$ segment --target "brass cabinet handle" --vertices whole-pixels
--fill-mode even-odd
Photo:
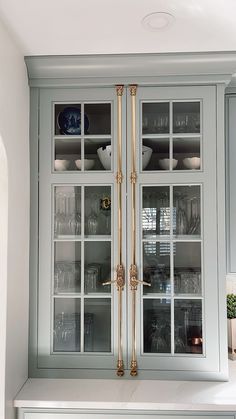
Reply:
[[[150,287],[152,285],[146,281],[142,281],[137,278],[138,274],[137,266],[133,264],[132,264],[130,268],[130,288],[132,295],[132,348],[132,358],[130,368],[130,375],[133,376],[137,376],[138,374],[137,368],[136,349],[136,293],[138,284],[142,284]]]
[[[122,300],[123,296],[122,294],[125,284],[125,272],[124,267],[122,261],[122,199],[122,184],[123,180],[122,167],[122,97],[124,89],[124,85],[116,85],[117,101],[117,139],[118,143],[117,164],[117,172],[116,176],[117,188],[118,212],[118,263],[116,271],[116,282],[118,294],[118,349],[117,372],[117,376],[122,377],[124,374],[123,347],[122,336],[123,329],[122,320]]]
[[[137,376],[138,372],[137,371],[136,342],[136,294],[138,281],[137,277],[136,254],[136,248],[135,244],[136,236],[136,195],[135,197],[137,176],[136,169],[136,136],[135,132],[136,128],[136,99],[137,85],[130,85],[129,87],[131,99],[131,172],[130,176],[131,188],[131,250],[130,282],[130,288],[132,296],[132,308],[131,312],[132,318],[132,355],[130,367],[130,376]]]

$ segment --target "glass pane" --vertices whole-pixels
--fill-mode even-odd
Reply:
[[[100,293],[110,293],[111,289],[110,285],[102,286],[103,283],[111,280],[111,242],[107,242],[103,241],[101,242],[91,241],[89,242],[85,242],[84,247],[85,256],[84,277],[84,290],[85,294],[102,292]]]
[[[175,243],[174,266],[174,283],[175,293],[184,294],[201,294],[201,243],[187,242],[183,243],[179,243]]]
[[[143,301],[143,319],[144,339],[143,344],[144,348],[144,352],[149,353],[169,353],[171,350],[171,299],[148,299]]]
[[[81,304],[80,299],[76,298],[57,298],[54,302],[54,323],[53,346],[53,351],[72,352],[76,352],[80,351],[80,316]]]
[[[55,139],[55,145],[54,170],[56,171],[81,170],[81,139],[73,139],[68,138],[64,139]]]
[[[142,228],[144,237],[152,237],[158,235],[165,236],[170,234],[170,214],[169,191],[169,186],[162,186],[158,187],[152,186],[154,187],[143,187],[143,198],[142,221]]]
[[[169,170],[170,166],[169,151],[169,138],[143,139],[142,156],[142,170]]]
[[[56,104],[54,113],[55,117],[54,124],[54,135],[81,135],[81,104]]]
[[[179,138],[173,139],[173,154],[174,158],[177,162],[175,169],[178,170],[198,170],[201,168],[200,145],[200,138],[187,137],[185,138]]]
[[[200,102],[174,102],[173,105],[173,133],[200,133]]]
[[[89,186],[85,188],[85,236],[95,236],[100,235],[111,236],[111,187],[107,186]]]
[[[73,293],[81,291],[81,242],[68,242],[64,241],[62,242],[58,242],[54,244],[54,294],[67,293]]]
[[[143,280],[151,284],[151,287],[145,286],[143,288],[143,294],[152,293],[170,293],[171,289],[170,282],[170,242],[143,242]]]
[[[104,299],[99,299],[84,299],[84,310],[85,314],[84,319],[84,348],[85,352],[111,352],[111,300],[103,298]]]
[[[81,234],[81,187],[75,186],[57,186],[54,190],[54,234],[55,238],[58,238],[68,236],[77,236]]]
[[[112,157],[112,153],[111,142],[104,139],[100,139],[86,138],[84,143],[85,151],[85,155],[84,170],[111,170]]]
[[[84,110],[86,117],[87,115],[88,123],[88,127],[87,132],[85,129],[85,134],[92,135],[110,135],[111,133],[111,104],[109,103],[95,103],[91,104],[85,104],[84,106]]]
[[[169,133],[169,103],[166,102],[162,103],[142,103],[142,134],[160,134]]]
[[[189,186],[177,186],[173,187],[173,206],[174,204],[173,213],[173,233],[177,236],[182,236],[184,235],[193,236],[196,238],[200,238],[201,230],[201,190],[199,185],[193,185]]]
[[[202,354],[202,300],[193,300],[189,299],[185,300],[175,300],[175,308],[174,312],[175,320],[175,353],[191,353]]]

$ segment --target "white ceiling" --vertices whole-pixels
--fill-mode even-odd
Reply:
[[[23,50],[24,55],[57,55],[127,53],[140,53],[214,51],[229,51],[236,50],[236,0],[82,0],[0,0],[0,15],[2,20],[17,39]],[[165,30],[154,32],[149,32],[142,27],[141,20],[147,14],[158,11],[167,12],[175,16],[174,24]]]

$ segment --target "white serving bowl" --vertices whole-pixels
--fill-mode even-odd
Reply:
[[[70,160],[60,159],[56,159],[54,162],[54,167],[56,171],[63,171],[67,170],[70,164]]]
[[[149,162],[151,158],[152,152],[153,152],[152,148],[143,145],[142,148],[142,169],[145,169]]]
[[[109,145],[105,147],[100,147],[97,151],[97,153],[101,162],[103,166],[106,170],[111,170],[111,145]],[[152,154],[152,150],[150,147],[144,146],[142,148],[142,169],[145,169],[149,162]]]
[[[107,145],[107,146],[100,147],[97,151],[98,156],[105,170],[111,170],[111,154],[112,150],[111,145]]]
[[[170,170],[170,159],[168,158],[164,158],[159,160],[159,165],[161,168],[162,169],[166,170]],[[171,162],[172,169],[175,169],[177,165],[178,161],[177,159],[172,159]]]
[[[201,161],[200,157],[192,157],[188,158],[184,158],[183,161],[184,166],[188,169],[195,169],[195,170],[200,168]]]
[[[84,159],[84,170],[91,170],[93,167],[95,163],[95,160],[93,159]],[[81,159],[77,159],[76,161],[75,159],[75,164],[79,171],[80,169],[81,171],[82,163]]]

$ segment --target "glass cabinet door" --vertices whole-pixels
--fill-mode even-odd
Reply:
[[[141,328],[137,332],[137,363],[141,370],[182,370],[192,372],[205,370],[207,363],[210,370],[218,369],[218,360],[215,352],[218,332],[212,309],[217,314],[217,292],[215,288],[217,273],[217,248],[216,244],[217,230],[213,220],[216,220],[216,169],[213,160],[216,155],[215,128],[209,125],[209,120],[215,120],[215,111],[211,105],[214,95],[214,89],[194,88],[147,88],[137,87],[136,114],[140,116],[136,123],[137,141],[136,165],[138,169],[137,182],[136,218],[137,222],[136,246],[139,251],[137,259],[140,283],[137,287],[137,323],[141,321]],[[211,305],[214,297],[214,307]]]
[[[39,366],[45,368],[63,368],[116,369],[117,325],[115,319],[117,308],[117,298],[114,287],[108,283],[114,280],[116,258],[114,237],[117,219],[114,209],[117,205],[115,190],[115,175],[116,163],[114,159],[115,135],[116,94],[115,89],[69,90],[43,92],[41,97],[40,180],[40,210],[39,323]]]

